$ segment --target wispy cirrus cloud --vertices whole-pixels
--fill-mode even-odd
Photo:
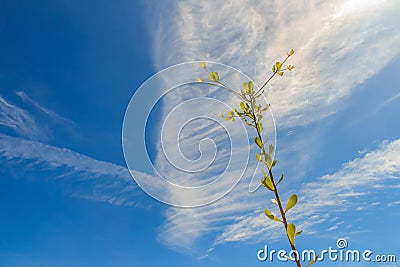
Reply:
[[[305,234],[313,234],[319,231],[320,224],[324,223],[327,229],[335,230],[345,222],[335,215],[339,212],[360,212],[365,209],[373,208],[384,203],[391,206],[399,204],[400,196],[396,191],[400,183],[400,138],[391,142],[385,141],[375,150],[367,153],[344,164],[341,169],[335,172],[304,183],[300,187],[298,206],[290,212],[290,219],[298,224],[298,228],[304,230]],[[269,220],[260,208],[264,206],[278,214],[277,207],[272,202],[268,203],[266,194],[263,189],[250,196],[247,191],[248,181],[241,183],[229,194],[217,202],[195,209],[179,209],[171,208],[167,213],[167,218],[160,235],[162,241],[170,247],[192,251],[194,243],[197,239],[211,232],[220,233],[215,239],[213,246],[229,242],[257,242],[261,240],[276,240],[284,236],[281,225]],[[381,192],[392,192],[383,198]],[[290,196],[286,194],[282,197],[286,199]]]
[[[45,107],[33,99],[26,93],[22,91],[14,92],[21,99],[11,99],[0,96],[0,126],[5,127],[8,131],[25,138],[41,141],[47,141],[53,138],[54,133],[58,130],[66,131],[75,134],[75,123],[72,121]]]
[[[269,75],[270,65],[292,47],[297,51],[290,63],[296,67],[290,78],[280,79],[272,83],[273,90],[269,90],[266,94],[271,104],[279,129],[295,126],[306,126],[341,110],[339,103],[351,95],[357,86],[375,75],[400,54],[400,29],[397,14],[400,10],[400,5],[393,1],[300,1],[271,2],[265,1],[222,1],[216,2],[178,1],[167,7],[165,2],[159,5],[160,20],[157,20],[154,53],[154,62],[159,69],[173,64],[195,60],[208,60],[228,64],[245,72],[257,81],[261,82]],[[223,232],[217,239],[216,243],[247,240],[265,231],[263,225],[272,227],[258,209],[263,195],[251,196],[247,194],[247,184],[239,184],[229,195],[212,205],[191,210],[179,209],[171,209],[167,214],[167,219],[161,234],[163,241],[172,246],[190,247],[195,240],[210,231],[218,230]],[[312,220],[302,222],[302,228],[312,228],[315,224],[329,219],[324,215],[311,215],[316,211],[310,201],[303,206]],[[327,185],[345,201],[361,196],[366,192],[352,192],[356,188],[350,183],[345,192],[339,191],[340,185],[333,183]],[[321,208],[332,206],[339,208],[335,203],[336,195],[326,194]],[[308,186],[321,186],[329,180],[325,177]],[[369,180],[360,179],[360,186],[368,186],[373,179],[371,175]],[[342,172],[349,172],[347,176],[348,180],[352,167],[344,164]],[[385,143],[376,153],[388,154]],[[398,150],[398,143],[394,140],[389,147],[394,150]],[[387,186],[393,179],[387,176],[382,186]],[[157,165],[163,165],[164,158],[159,155]],[[217,129],[209,132],[211,138],[216,135]],[[169,112],[169,105],[165,102],[165,113]],[[194,131],[192,137],[197,138],[200,134]],[[186,98],[178,93],[175,99]],[[379,176],[387,173],[380,169]],[[174,15],[169,17],[165,10]],[[169,12],[172,8],[177,12]],[[225,73],[220,73],[223,79]],[[359,163],[357,168],[364,164]]]
[[[327,211],[332,214],[338,211],[348,211],[355,210],[360,207],[365,208],[372,207],[380,204],[380,202],[374,202],[379,195],[379,201],[385,201],[389,203],[397,203],[400,198],[399,194],[389,194],[383,199],[381,194],[383,190],[394,192],[400,183],[400,138],[391,142],[385,141],[374,151],[367,153],[362,157],[354,159],[344,164],[341,169],[334,173],[323,176],[317,179],[313,182],[304,183],[299,193],[300,197],[298,206],[291,213],[291,218],[300,223],[300,227],[307,233],[311,233],[315,232],[315,226],[325,221],[329,218]],[[225,228],[223,233],[217,239],[217,243],[248,240],[250,239],[255,240],[260,236],[272,239],[279,237],[270,230],[274,229],[278,230],[279,225],[266,219],[265,215],[259,212],[238,220],[234,223]],[[342,224],[340,221],[334,225]],[[376,204],[368,205],[373,202]]]
[[[22,91],[19,91],[14,93],[22,99],[22,101],[38,110],[49,117],[50,118],[55,122],[63,125],[63,127],[72,127],[76,124],[74,122],[43,106],[39,103],[30,97],[29,95]]]
[[[0,159],[8,162],[10,166],[18,167],[22,172],[33,169],[39,172],[47,172],[51,180],[63,182],[65,188],[69,188],[70,195],[109,203],[113,205],[137,205],[137,186],[127,168],[110,162],[102,161],[73,151],[67,148],[60,148],[37,140],[47,140],[49,136],[48,132],[54,128],[48,128],[55,123],[61,125],[62,129],[70,130],[75,124],[70,120],[45,107],[29,97],[25,92],[15,92],[27,106],[12,104],[0,95],[0,122],[9,132],[0,133]],[[47,120],[41,120],[37,113],[31,111],[39,111],[41,116],[45,115]],[[136,175],[147,175],[136,171],[131,171]]]
[[[78,153],[66,148],[60,148],[34,141],[0,134],[0,156],[6,160],[11,162],[15,162],[16,166],[20,166],[24,169],[27,168],[39,170],[51,170],[50,177],[54,180],[61,181],[72,186],[71,195],[84,198],[107,202],[114,205],[125,205],[129,206],[136,205],[137,188],[127,168],[109,162],[97,160],[85,155]],[[142,175],[138,172],[137,175]]]
[[[185,61],[200,60],[209,60],[228,64],[245,72],[261,83],[269,75],[270,65],[288,50],[293,47],[297,52],[290,63],[296,65],[296,71],[290,75],[290,79],[281,79],[272,85],[274,89],[267,92],[268,99],[271,103],[279,127],[303,125],[330,115],[338,110],[337,103],[350,95],[356,86],[376,74],[394,58],[400,54],[400,26],[396,15],[400,10],[400,5],[395,1],[348,1],[332,0],[323,2],[299,1],[286,1],[281,3],[266,1],[227,1],[216,2],[178,1],[172,8],[179,14],[171,17],[160,10],[161,21],[157,26],[154,52],[155,64],[160,68]]]
[[[28,111],[9,102],[7,100],[0,96],[0,124],[15,132],[20,135],[25,136],[32,138],[37,138],[46,135],[42,131],[37,123],[34,118]]]

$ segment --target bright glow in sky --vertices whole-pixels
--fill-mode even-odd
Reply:
[[[397,222],[400,218],[400,125],[399,121],[400,5],[398,1],[349,1],[339,0],[317,1],[148,1],[99,1],[92,3],[77,1],[1,1],[0,10],[0,266],[164,266],[237,266],[294,265],[290,263],[257,261],[257,252],[266,245],[271,249],[289,249],[279,225],[269,221],[262,212],[264,208],[275,208],[270,195],[263,190],[247,193],[252,170],[245,172],[244,179],[226,197],[212,204],[194,209],[173,208],[156,201],[141,190],[131,177],[126,165],[121,146],[122,124],[126,107],[135,91],[144,81],[163,68],[186,61],[205,60],[227,64],[242,71],[260,85],[269,74],[272,64],[293,47],[296,52],[290,63],[296,66],[293,72],[273,81],[265,94],[271,104],[277,127],[277,173],[286,173],[282,189],[284,200],[297,191],[300,203],[290,212],[290,217],[304,232],[298,239],[298,248],[320,250],[335,247],[338,238],[346,238],[349,249],[371,250],[378,254],[396,254],[400,260]],[[192,181],[171,167],[163,154],[159,140],[162,126],[170,111],[179,106],[180,116],[172,116],[163,131],[164,147],[175,147],[177,125],[192,114],[222,112],[211,103],[195,106],[178,105],[187,99],[208,96],[234,105],[234,99],[213,88],[193,88],[182,86],[172,91],[157,103],[147,122],[146,148],[157,169],[181,182]],[[209,121],[197,121],[182,130],[181,154],[169,155],[179,164],[188,164],[182,158],[198,163],[192,168],[199,168],[205,164],[194,160],[201,156],[216,155],[215,164],[206,172],[189,177],[207,182],[223,171],[228,161],[229,143],[223,130]],[[137,153],[133,175],[148,180],[155,174],[145,167],[145,158]],[[344,263],[348,266],[400,266],[396,263]],[[202,195],[182,194],[168,196],[173,199],[206,198]],[[155,86],[143,96],[151,99],[162,89]],[[242,173],[240,168],[232,168],[226,175],[236,177]],[[242,84],[228,73],[220,73],[226,80]],[[209,137],[214,143],[204,142],[199,152],[197,144]],[[341,266],[339,262],[322,262],[323,266]],[[247,151],[246,139],[236,150]],[[187,69],[178,75],[192,75]]]

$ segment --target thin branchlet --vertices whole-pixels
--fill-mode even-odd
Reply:
[[[282,62],[276,62],[272,68],[272,73],[269,77],[256,92],[254,89],[252,80],[243,84],[244,89],[240,89],[240,93],[234,90],[221,81],[218,73],[209,71],[205,62],[201,63],[200,67],[204,68],[208,74],[208,79],[207,83],[212,85],[221,87],[237,96],[241,101],[238,109],[234,109],[227,111],[225,115],[220,116],[226,120],[230,120],[235,121],[236,118],[243,120],[249,127],[256,129],[256,136],[254,141],[260,150],[260,155],[256,153],[256,159],[267,167],[267,173],[262,169],[263,177],[261,183],[267,189],[273,192],[275,198],[275,202],[279,207],[280,218],[272,214],[269,210],[265,209],[266,216],[272,220],[277,221],[283,224],[286,231],[288,240],[292,250],[297,252],[294,240],[296,236],[300,235],[302,231],[296,232],[296,226],[288,221],[286,214],[297,202],[297,195],[293,194],[290,198],[285,209],[284,209],[277,185],[283,180],[283,174],[277,183],[273,174],[273,168],[278,161],[272,159],[274,151],[274,147],[271,143],[268,147],[268,140],[263,138],[263,127],[261,121],[263,117],[263,112],[267,111],[270,105],[263,106],[257,103],[257,99],[262,95],[269,82],[277,75],[282,76],[285,72],[293,70],[294,67],[290,65],[283,67],[286,62],[294,53],[293,49],[287,53],[287,55]],[[300,260],[297,255],[293,260],[298,267],[302,267]],[[308,266],[315,262],[315,260],[306,265]],[[199,77],[198,82],[204,82]]]

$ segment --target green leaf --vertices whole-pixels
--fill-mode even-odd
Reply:
[[[269,155],[265,155],[266,159],[266,163],[269,170],[271,170],[273,166],[273,163],[270,155],[268,154]]]
[[[268,175],[267,176],[263,170],[264,175],[265,175],[262,181],[262,185],[271,191],[274,191],[275,188],[273,184]]]
[[[272,68],[272,71],[275,72],[277,71],[277,68],[275,64],[274,64]]]
[[[276,185],[278,185],[284,178],[284,174],[282,174]]]
[[[249,106],[246,102],[246,104],[242,102],[240,102],[240,107],[243,112],[247,114],[249,111]]]
[[[244,87],[247,93],[249,94],[253,93],[253,82],[251,81],[248,82],[243,84]]]
[[[288,54],[290,56],[294,54],[294,50],[292,48]]]
[[[254,140],[257,145],[261,150],[263,146],[262,143],[261,139],[258,137],[257,136]]]
[[[257,153],[256,152],[256,157],[257,161],[262,162],[262,160],[261,156]]]
[[[241,90],[241,95],[244,100],[249,101],[249,100],[246,96],[246,94],[244,90]]]
[[[292,223],[291,223],[287,225],[287,235],[289,239],[291,244],[294,245],[294,241],[296,230],[296,226]]]
[[[277,163],[277,160],[273,160],[272,165],[273,168]]]
[[[200,64],[201,69],[202,68],[206,68],[206,64],[207,63],[203,62],[201,63]]]
[[[286,207],[285,212],[287,212],[296,205],[298,198],[299,197],[295,194],[293,194],[290,198],[288,202]]]
[[[271,144],[269,146],[269,154],[271,155],[274,151],[274,146],[275,145]]]
[[[296,232],[295,236],[298,236],[302,234],[303,230]]]
[[[280,71],[276,73],[280,76],[283,76],[284,72]]]
[[[212,81],[217,82],[219,80],[219,76],[217,72],[211,72],[208,74],[208,78]]]
[[[245,123],[249,126],[252,127],[254,127],[249,121],[244,118]]]
[[[303,267],[308,267],[315,263],[318,258],[318,256],[315,257],[315,258],[306,265]]]
[[[270,219],[274,221],[281,222],[282,222],[279,218],[272,214],[268,209],[264,209],[264,212],[266,216]]]
[[[263,130],[262,124],[263,123],[259,122],[257,124],[257,130],[261,133]]]
[[[282,65],[282,63],[281,62],[277,62],[275,63],[276,69],[276,71],[279,71],[281,69]]]

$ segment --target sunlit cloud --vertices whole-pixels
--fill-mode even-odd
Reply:
[[[330,115],[339,109],[337,103],[350,95],[355,87],[368,79],[378,72],[400,53],[400,33],[397,15],[400,10],[400,5],[394,1],[327,1],[321,2],[299,1],[272,2],[264,1],[228,1],[215,2],[179,1],[175,8],[179,15],[171,17],[161,11],[162,23],[158,24],[155,40],[155,64],[160,68],[185,61],[200,60],[209,60],[228,64],[243,71],[260,83],[269,75],[272,64],[293,47],[297,52],[291,62],[296,67],[295,72],[271,84],[271,89],[266,93],[271,104],[279,127],[303,125]]]
[[[166,7],[166,2],[159,5],[160,20],[156,20],[158,24],[154,24],[154,63],[159,69],[182,62],[197,60],[210,60],[230,65],[241,70],[261,84],[270,73],[271,65],[293,47],[296,52],[290,63],[295,65],[295,70],[272,82],[266,93],[276,119],[278,130],[287,130],[289,136],[294,133],[292,126],[305,126],[323,119],[341,110],[341,102],[349,98],[357,87],[378,73],[400,54],[400,24],[397,18],[400,9],[400,5],[394,1],[325,1],[321,2],[301,1],[272,2],[268,1],[219,1],[215,2],[193,1],[179,1]],[[249,197],[246,181],[220,201],[209,206],[193,210],[169,209],[161,235],[163,242],[173,247],[191,247],[194,241],[210,231],[223,231],[216,239],[216,243],[249,240],[260,234],[265,234],[274,239],[279,232],[265,230],[276,229],[277,225],[269,224],[260,210],[260,203],[265,196],[259,192]],[[326,177],[318,180],[314,183],[307,181],[311,187],[315,186],[315,194],[324,194],[319,187],[324,183],[338,195],[327,193],[321,203],[321,208],[339,207],[335,201],[337,197],[344,201],[363,197],[366,192],[356,190],[350,182],[344,191],[339,190],[340,186]],[[315,217],[315,207],[304,199],[303,211],[309,214],[312,220],[302,221],[301,226],[312,234],[312,227],[329,219],[326,215]],[[342,174],[346,174],[347,179],[357,174],[356,170],[375,153],[365,155],[360,159],[343,166]],[[388,153],[387,146],[394,150],[398,150],[398,142],[394,141],[383,145],[376,153]],[[290,159],[296,162],[297,156],[303,162],[308,153],[292,154]],[[369,180],[360,179],[360,186],[368,186],[375,179],[369,175]],[[159,154],[156,164],[163,166],[162,151],[158,150]],[[387,177],[381,184],[384,189],[393,177]],[[380,169],[379,175],[387,174],[392,169]],[[166,100],[164,112],[168,112],[169,104]],[[180,98],[185,99],[185,95],[176,95],[175,100]],[[290,153],[283,151],[285,161]],[[383,168],[394,167],[387,163]],[[361,161],[356,167],[349,166]],[[197,136],[198,132],[193,132],[193,137]],[[343,183],[350,181],[338,179]],[[399,162],[395,161],[394,166],[398,166]],[[312,147],[318,146],[317,141]],[[225,73],[220,73],[223,79]],[[304,188],[302,193],[307,193]]]

